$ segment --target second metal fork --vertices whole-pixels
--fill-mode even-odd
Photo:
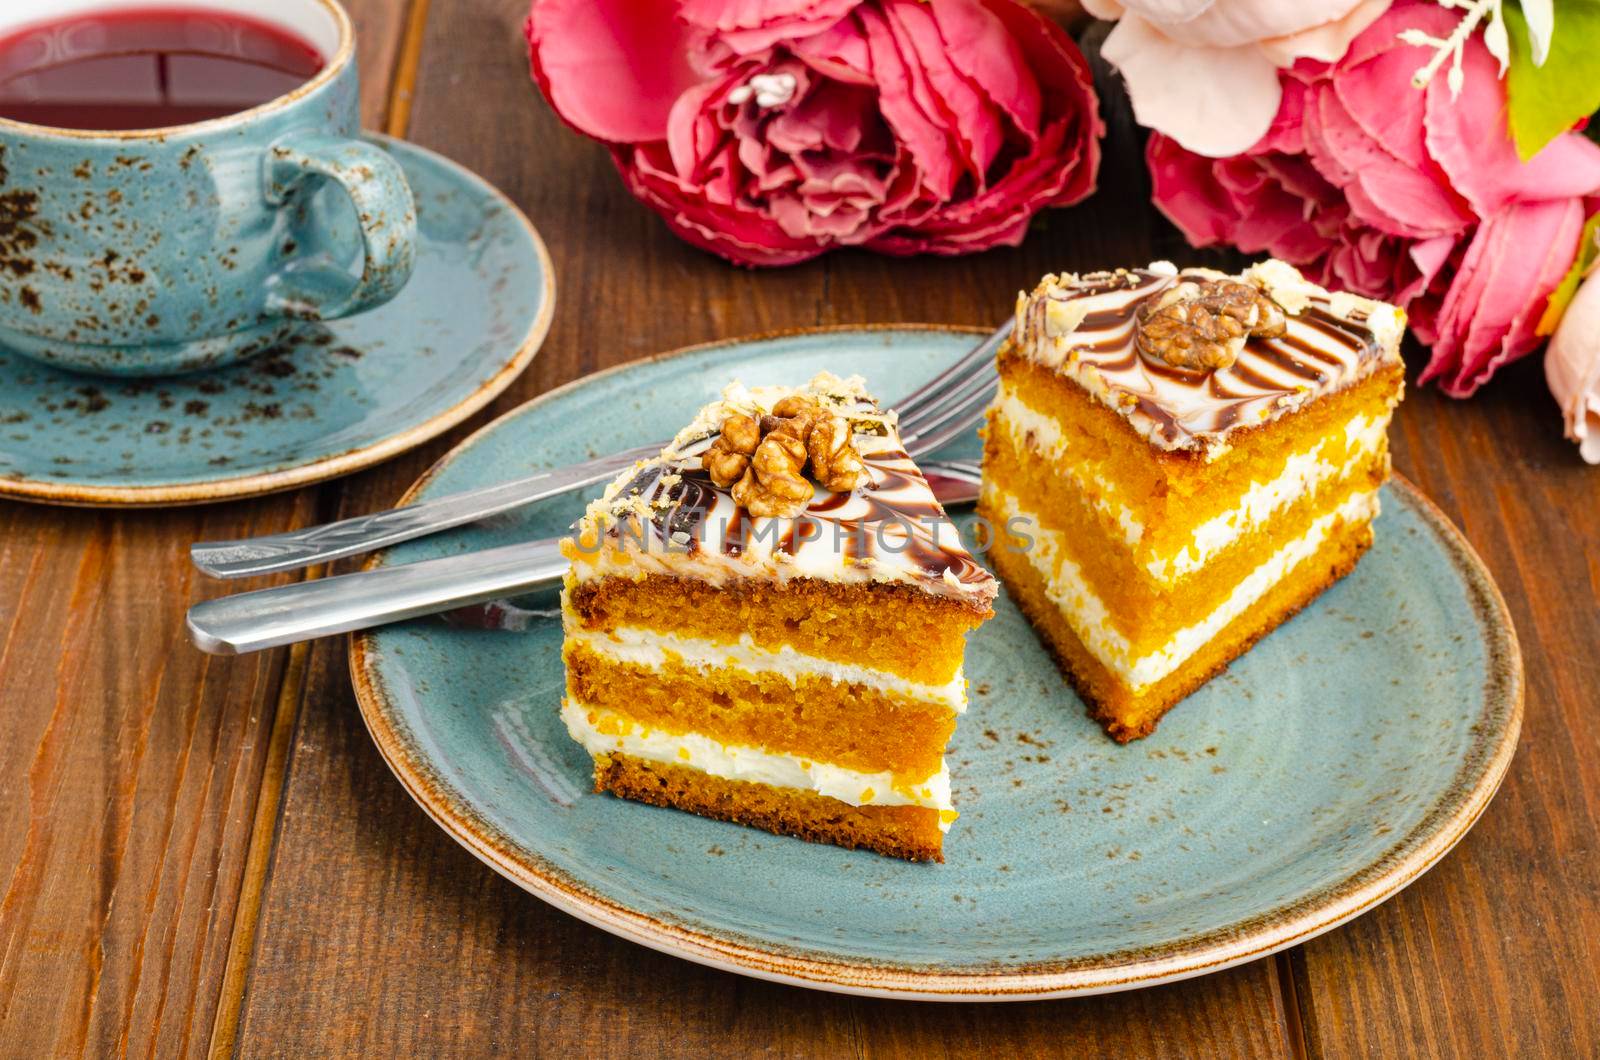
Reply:
[[[637,461],[657,454],[665,443],[642,446],[516,480],[435,498],[406,506],[278,534],[226,541],[200,542],[191,546],[191,559],[200,570],[217,578],[239,578],[295,569],[367,552],[466,524],[608,480]],[[1011,320],[897,405],[902,441],[913,458],[925,457],[972,429],[991,399],[995,386],[994,355],[1013,329]]]

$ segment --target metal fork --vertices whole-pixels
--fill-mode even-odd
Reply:
[[[211,654],[239,654],[528,594],[558,584],[569,566],[557,539],[541,539],[481,551],[391,566],[217,598],[194,605],[188,613],[187,625],[191,641]],[[921,467],[936,497],[947,506],[972,503],[978,496],[982,468],[972,461],[930,461]]]
[[[217,578],[238,578],[290,570],[363,553],[473,522],[607,480],[639,460],[656,455],[666,443],[646,445],[504,483],[457,493],[393,509],[288,532],[252,538],[194,543],[190,559],[202,571]],[[991,399],[995,385],[994,354],[1013,329],[1010,320],[961,358],[895,406],[899,414],[902,440],[913,459],[928,455],[971,429]]]

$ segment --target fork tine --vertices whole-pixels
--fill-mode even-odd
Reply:
[[[1009,321],[943,371],[918,388],[895,406],[903,419],[913,419],[931,404],[942,400],[952,384],[971,375],[975,369],[993,362],[996,351],[1011,333],[1013,322]]]
[[[922,424],[912,432],[913,439],[929,439],[934,436],[946,436],[953,431],[960,431],[962,423],[972,423],[974,416],[985,411],[994,398],[998,378],[990,378],[974,387],[961,397],[940,410],[938,415]]]
[[[993,334],[965,354],[949,367],[915,390],[895,406],[903,422],[914,418],[931,402],[940,401],[953,380],[967,376],[976,366],[993,362],[997,349],[1010,335],[1014,326],[1014,318],[1009,318]]]
[[[998,375],[992,362],[985,362],[972,367],[966,376],[950,384],[939,396],[908,417],[901,417],[901,434],[915,436],[929,433],[967,409],[973,396],[992,389]]]
[[[917,436],[908,446],[908,452],[917,458],[934,453],[972,429],[986,413],[994,391],[976,394],[959,416],[936,430]]]
[[[939,405],[927,410],[913,420],[908,433],[914,437],[925,436],[940,430],[953,420],[964,414],[976,404],[987,403],[994,390],[997,379],[994,370],[990,369],[962,382],[959,387],[952,390]]]
[[[918,422],[908,436],[904,436],[908,453],[917,457],[935,451],[970,429],[983,415],[993,398],[997,384],[997,377],[991,370],[986,377],[975,380],[961,393],[926,419]]]

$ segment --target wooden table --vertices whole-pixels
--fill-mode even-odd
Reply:
[[[790,270],[746,273],[685,246],[624,193],[602,150],[561,127],[530,86],[520,35],[520,0],[347,0],[360,25],[366,120],[472,166],[518,201],[550,243],[560,286],[553,330],[532,369],[493,406],[448,436],[367,473],[289,494],[193,509],[115,512],[0,505],[0,1055],[203,1053],[425,1055],[495,1052],[932,1056],[976,1050],[1079,1055],[1600,1055],[1600,477],[1564,442],[1536,360],[1512,367],[1469,404],[1413,388],[1393,431],[1396,464],[1457,520],[1499,580],[1522,638],[1529,685],[1523,743],[1498,798],[1462,845],[1416,885],[1357,921],[1278,956],[1177,985],[1098,998],[1004,1005],[946,1005],[857,999],[751,981],[657,954],[579,923],[497,877],[437,829],[388,773],[365,733],[348,685],[342,641],[230,660],[202,656],[183,637],[184,609],[222,590],[187,565],[189,541],[276,530],[383,506],[469,430],[536,394],[596,369],[689,343],[778,327],[864,321],[994,322],[1043,271],[1195,258],[1149,206],[1141,167],[1126,142],[1114,143],[1094,201],[1044,218],[1022,248],[951,260],[891,260],[848,251]]]

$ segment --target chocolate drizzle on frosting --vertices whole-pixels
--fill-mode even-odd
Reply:
[[[990,600],[997,592],[993,576],[972,557],[897,436],[892,415],[884,415],[857,385],[827,403],[854,425],[853,441],[866,467],[866,480],[852,492],[831,492],[818,485],[804,513],[791,518],[753,518],[701,468],[699,457],[717,436],[713,428],[731,411],[762,411],[790,392],[825,396],[847,383],[825,375],[801,391],[776,388],[751,392],[740,388],[696,419],[661,456],[645,463],[593,506],[578,527],[581,542],[585,528],[604,526],[605,546],[599,553],[627,552],[629,566],[694,572],[703,577],[803,577],[850,581],[906,581],[940,594]],[[605,564],[606,555],[580,551],[574,561]]]
[[[1145,269],[1046,278],[1030,295],[1019,296],[1015,342],[1022,355],[1068,376],[1116,412],[1159,448],[1221,452],[1231,431],[1269,421],[1320,396],[1354,384],[1384,362],[1396,359],[1405,317],[1395,307],[1345,294],[1333,294],[1302,279],[1296,271],[1280,262],[1266,262],[1234,278],[1257,285],[1285,307],[1288,333],[1273,339],[1251,338],[1233,365],[1210,372],[1180,368],[1141,355],[1134,342],[1138,307],[1183,279],[1217,279],[1223,275],[1206,269],[1179,271],[1162,262]]]

